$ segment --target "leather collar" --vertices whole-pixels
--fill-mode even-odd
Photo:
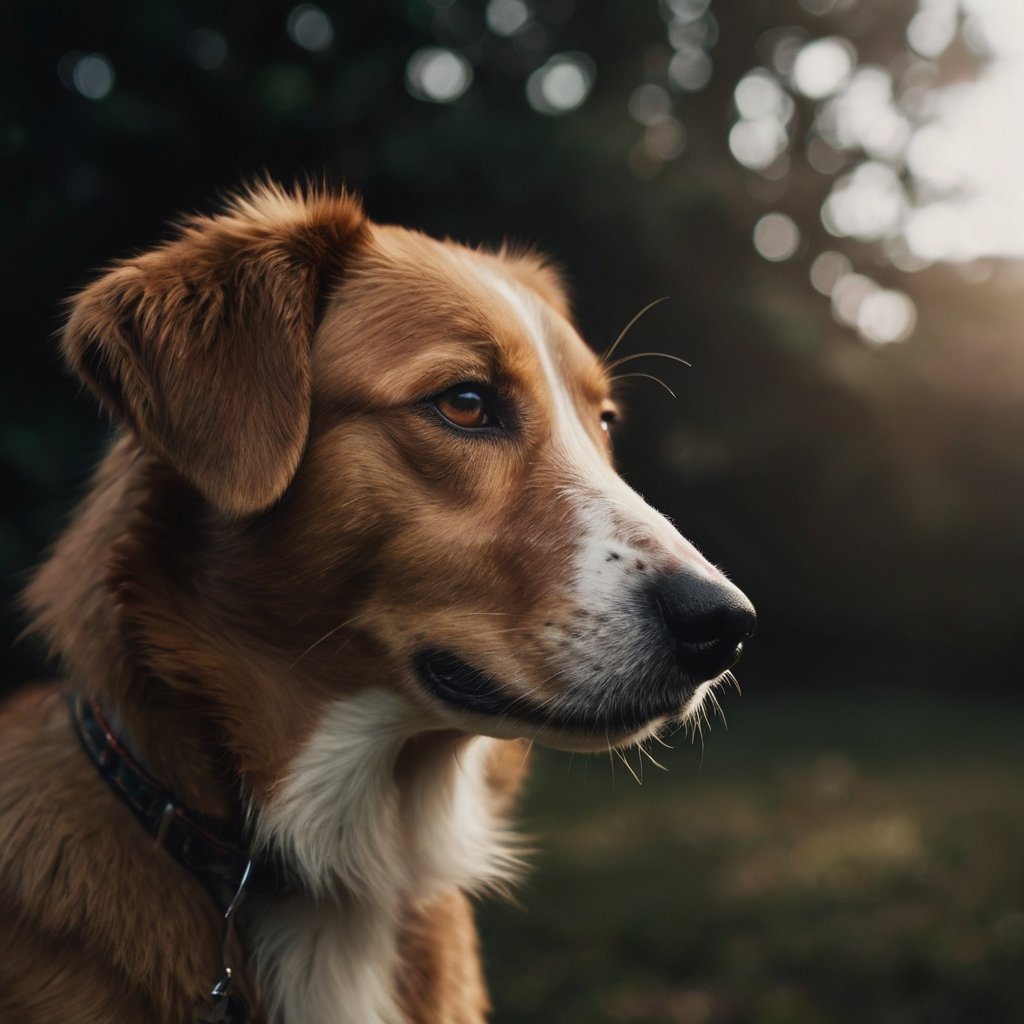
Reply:
[[[278,864],[254,859],[241,824],[202,815],[185,807],[164,787],[147,773],[118,737],[98,706],[80,693],[70,693],[67,698],[72,724],[84,750],[110,788],[161,846],[205,886],[224,914],[243,886],[251,891],[281,891],[289,888]]]

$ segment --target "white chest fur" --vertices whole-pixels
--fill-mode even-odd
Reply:
[[[486,772],[493,741],[483,737],[438,740],[416,734],[422,726],[414,709],[396,693],[373,688],[331,705],[315,733],[299,752],[271,803],[256,814],[256,830],[260,843],[281,853],[301,879],[306,895],[294,897],[270,910],[254,927],[252,942],[255,967],[272,1024],[391,1024],[402,1020],[394,997],[401,907],[422,902],[451,885],[469,891],[506,883],[515,875],[516,859],[490,809]]]

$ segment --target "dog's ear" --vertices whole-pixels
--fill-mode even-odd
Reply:
[[[529,251],[521,251],[505,245],[499,250],[498,255],[502,260],[504,269],[523,285],[531,290],[555,310],[558,314],[571,323],[573,319],[567,285],[560,271],[546,258]]]
[[[358,201],[346,195],[290,192],[265,184],[231,201],[221,215],[188,218],[175,238],[153,250],[119,263],[73,298],[62,340],[66,359],[106,406],[218,508],[238,516],[260,511],[278,499],[292,479],[306,443],[310,411],[310,351],[318,303],[368,229]]]

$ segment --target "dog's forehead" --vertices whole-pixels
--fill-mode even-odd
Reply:
[[[327,308],[314,348],[314,387],[337,394],[377,385],[383,376],[410,382],[422,376],[425,383],[439,372],[477,381],[509,380],[527,385],[554,373],[579,404],[595,404],[608,396],[608,382],[602,365],[551,300],[552,279],[541,274],[533,260],[482,252],[401,228],[374,226],[367,244],[357,256]]]

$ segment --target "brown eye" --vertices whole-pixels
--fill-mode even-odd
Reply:
[[[603,409],[600,415],[601,429],[608,436],[609,442],[611,433],[614,428],[619,421],[619,414],[617,410],[613,408],[608,407]]]
[[[444,418],[454,425],[464,429],[477,429],[492,426],[494,422],[488,398],[484,389],[473,385],[458,385],[441,393],[433,400],[435,406]]]

